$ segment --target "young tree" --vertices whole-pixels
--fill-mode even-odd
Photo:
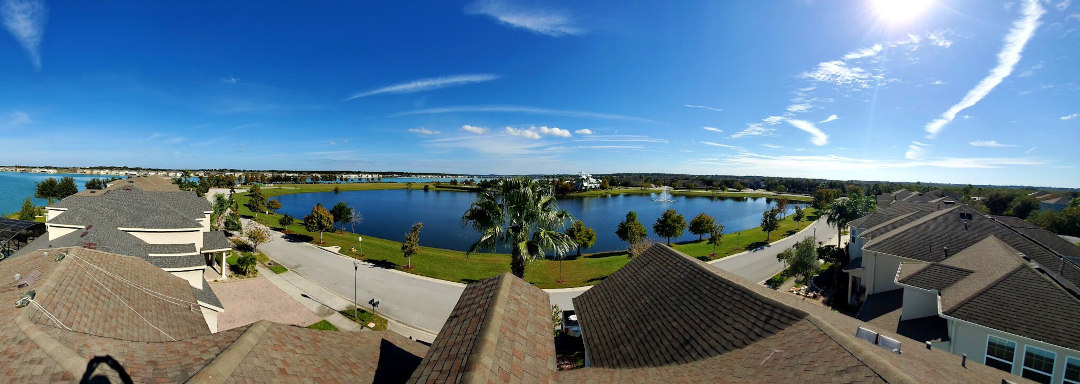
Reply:
[[[638,221],[637,213],[633,211],[629,211],[626,216],[624,221],[619,224],[617,228],[616,233],[619,239],[628,243],[628,249],[634,245],[634,244],[644,240],[647,234],[644,225]]]
[[[805,211],[801,208],[796,206],[793,218],[797,225],[797,231],[799,228],[800,223],[806,218],[806,216]]]
[[[269,200],[267,203],[267,208],[272,212],[276,213],[276,211],[282,208],[282,205],[279,201],[275,200]]]
[[[982,199],[983,204],[987,207],[992,215],[1004,215],[1006,211],[1011,205],[1015,195],[1002,191],[995,191],[986,195],[984,199]]]
[[[779,227],[779,220],[775,209],[770,209],[763,212],[762,216],[761,225],[761,229],[767,233],[767,238],[766,242],[769,242],[771,238],[771,232],[777,230]]]
[[[581,252],[582,248],[588,249],[595,244],[596,238],[596,232],[591,228],[587,227],[586,228],[582,220],[577,220],[572,224],[570,228],[566,229],[565,233],[573,240],[577,247],[577,255],[581,257]]]
[[[777,260],[783,262],[787,269],[798,278],[796,280],[808,285],[812,277],[816,275],[819,266],[817,257],[816,240],[812,237],[808,236],[791,248],[785,250],[777,255]]]
[[[287,214],[284,214],[278,221],[281,226],[286,230],[287,230],[290,225],[294,223],[294,218]]]
[[[785,197],[780,197],[782,198],[777,199],[776,205],[776,209],[781,219],[785,218],[785,213],[787,208],[789,204],[789,200]]]
[[[256,268],[257,260],[253,253],[245,253],[237,259],[237,266],[241,271],[242,274],[246,276],[250,276],[257,272]]]
[[[223,194],[214,194],[214,202],[212,205],[212,210],[214,214],[219,216],[224,214],[229,208],[232,202]]]
[[[78,189],[73,177],[63,177],[60,181],[57,186],[55,198],[59,200],[72,195],[78,193]]]
[[[99,178],[95,178],[87,181],[84,185],[86,189],[100,190],[105,189],[107,185],[107,180]]]
[[[254,251],[256,251],[259,245],[270,241],[271,236],[268,230],[263,226],[253,222],[249,222],[244,234],[244,238],[251,243]]]
[[[667,243],[670,247],[672,237],[678,237],[682,235],[687,226],[686,222],[683,216],[673,209],[669,209],[664,212],[660,218],[659,217],[653,227],[654,232],[659,236],[667,239]]]
[[[257,217],[258,212],[265,211],[267,202],[266,198],[263,194],[260,187],[257,185],[253,185],[248,192],[249,200],[246,205],[253,213]]]
[[[237,216],[233,215],[228,215],[225,219],[224,225],[225,229],[231,232],[239,232],[241,229],[241,222]]]
[[[321,203],[317,203],[313,208],[310,214],[304,217],[303,222],[305,229],[310,232],[319,232],[320,236],[320,243],[324,243],[323,238],[323,232],[333,230],[333,225],[335,221],[333,215],[322,206]]]
[[[703,212],[700,213],[689,222],[689,231],[693,234],[698,234],[700,242],[703,238],[703,235],[709,234],[714,226],[715,222],[714,218]]]
[[[50,177],[36,183],[36,188],[34,197],[51,200],[56,198],[58,191],[57,192],[59,182],[54,178]]]
[[[528,261],[543,256],[545,249],[554,252],[556,256],[562,256],[574,246],[573,239],[560,231],[572,217],[567,211],[559,209],[550,184],[525,177],[500,180],[494,188],[480,192],[462,218],[463,225],[470,226],[481,235],[480,239],[469,247],[466,256],[481,250],[493,250],[500,245],[511,249],[511,271],[515,276],[523,277]]]
[[[713,246],[713,250],[712,255],[715,256],[716,254],[716,247],[722,244],[722,239],[724,226],[721,224],[717,224],[712,227],[710,233],[710,237],[707,243]]]
[[[353,210],[347,203],[343,202],[338,202],[331,208],[330,212],[333,216],[336,223],[341,223],[343,227],[345,223],[351,222],[353,218]]]
[[[35,219],[37,209],[33,203],[31,198],[27,197],[23,202],[22,207],[17,216],[18,220],[31,221]]]
[[[407,269],[411,270],[411,256],[418,252],[419,248],[418,241],[419,243],[419,233],[424,223],[417,223],[412,226],[410,232],[406,233],[405,240],[401,246],[401,250],[405,259],[406,259],[408,264],[406,268]]]

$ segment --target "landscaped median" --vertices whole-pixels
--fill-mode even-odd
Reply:
[[[508,254],[477,253],[465,258],[465,252],[421,246],[419,252],[411,257],[413,269],[405,270],[406,261],[401,254],[401,240],[390,240],[364,235],[362,260],[383,267],[433,278],[468,284],[509,271],[510,258]],[[526,267],[525,280],[541,288],[564,288],[594,285],[630,261],[626,252],[608,252],[567,258],[563,261],[551,260],[535,260]],[[713,247],[702,241],[673,244],[674,248],[691,256],[709,260],[742,252],[765,244],[766,234],[759,229],[755,228],[736,233],[724,233],[721,245],[716,248],[716,257],[710,257]],[[346,232],[327,232],[322,234],[327,246],[339,246],[343,255],[359,258],[357,234]],[[333,191],[335,184],[317,185],[290,185],[279,188],[263,188],[264,195],[271,196],[294,193]],[[340,184],[341,190],[405,189],[405,184],[387,183],[366,183],[362,184]],[[796,231],[796,224],[792,219],[792,214],[780,221],[779,229],[772,232],[770,243]],[[287,228],[296,237],[309,241],[317,241],[319,233],[307,232],[297,217],[297,222]],[[280,215],[259,213],[257,221],[272,228],[281,229],[278,219]],[[239,191],[235,194],[240,206],[240,215],[253,216],[252,212],[245,206],[248,198]],[[806,209],[808,219],[799,225],[804,228],[816,214],[812,209]],[[562,284],[557,283],[560,279],[560,262],[562,266]],[[413,188],[422,188],[424,184],[416,183]]]

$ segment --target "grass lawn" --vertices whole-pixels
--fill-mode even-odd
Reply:
[[[268,265],[268,268],[274,272],[276,274],[281,274],[286,272],[289,270],[285,267],[277,264],[272,264],[274,265]]]
[[[338,331],[338,329],[332,324],[326,320],[322,320],[309,326],[305,328],[312,329],[330,331]]]
[[[342,254],[361,259],[379,266],[439,279],[469,284],[509,271],[510,254],[473,254],[467,259],[464,252],[423,246],[412,258],[413,269],[405,270],[406,261],[400,251],[401,241],[364,236],[363,247],[364,257],[360,257],[356,234],[348,232],[327,232],[322,234],[327,246],[339,246]],[[567,258],[563,261],[551,260],[539,260],[531,262],[526,269],[525,280],[541,288],[563,288],[593,285],[617,270],[630,261],[625,252],[608,252]],[[734,234],[725,234],[722,246],[718,247],[719,257],[741,252],[756,243],[764,241],[766,234],[756,229],[743,231],[739,242]],[[712,249],[703,241],[675,245],[676,249],[693,256],[707,258]],[[361,184],[339,184],[343,190],[371,190],[386,186],[401,190],[406,186],[402,183],[365,183]],[[318,241],[320,234],[306,231],[301,222],[303,218],[296,218],[296,222],[287,228],[296,237],[305,241]],[[333,190],[334,185],[288,185],[297,189],[283,190],[279,194]],[[790,216],[781,222],[780,230],[772,232],[772,241],[780,240],[786,232],[794,230],[795,226]],[[256,221],[280,231],[281,227],[277,222],[280,215],[260,213]],[[236,197],[240,205],[240,214],[251,217],[252,213],[246,208],[247,196],[237,192]],[[272,197],[277,190],[266,188],[265,192]],[[563,285],[559,283],[561,263]],[[422,184],[417,183],[414,188],[422,188]],[[809,217],[813,210],[806,210]]]
[[[804,228],[811,222],[810,218],[816,219],[816,211],[812,208],[806,208],[807,217],[803,222],[796,224],[793,219],[793,215],[789,215],[780,221],[779,229],[772,232],[771,236],[757,228],[741,231],[736,233],[724,234],[720,245],[716,247],[716,257],[709,257],[713,250],[713,246],[708,244],[707,240],[679,243],[673,243],[674,248],[690,256],[705,260],[712,260],[766,245],[766,239],[769,238],[768,242],[774,242],[797,232],[797,228]]]
[[[375,323],[373,330],[378,331],[387,330],[387,320],[381,316],[372,313],[361,308],[362,309],[358,309],[358,313],[354,313],[354,310],[347,310],[339,311],[339,313],[351,320],[357,321],[362,326],[366,328],[368,323]]]

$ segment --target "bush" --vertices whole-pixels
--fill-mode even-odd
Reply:
[[[237,216],[231,215],[226,217],[225,222],[225,229],[231,232],[237,232],[241,231],[242,227],[240,219]]]

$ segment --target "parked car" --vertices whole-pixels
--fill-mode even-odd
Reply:
[[[562,312],[562,334],[575,337],[581,337],[581,331],[577,316],[575,310],[566,310]]]

